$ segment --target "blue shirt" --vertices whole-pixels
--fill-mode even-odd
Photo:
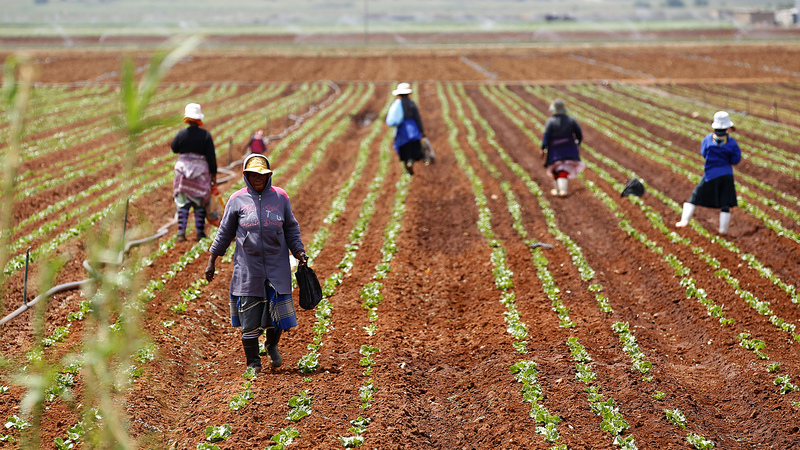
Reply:
[[[733,175],[733,170],[732,166],[738,164],[741,159],[741,151],[736,140],[728,135],[722,136],[723,140],[719,143],[714,142],[715,134],[711,133],[703,139],[701,146],[701,155],[705,158],[704,169],[704,180],[709,181],[722,176],[729,175]]]

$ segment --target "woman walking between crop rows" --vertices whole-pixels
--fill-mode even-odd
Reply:
[[[265,156],[253,153],[245,159],[243,166],[243,176],[246,187],[232,194],[226,205],[219,229],[209,250],[210,256],[205,272],[206,280],[214,280],[216,258],[225,254],[232,241],[236,241],[233,270],[230,286],[230,313],[232,326],[241,327],[242,341],[247,366],[259,373],[261,369],[258,339],[262,333],[266,331],[266,348],[273,367],[282,366],[282,358],[277,348],[282,332],[296,326],[297,322],[292,297],[291,269],[289,255],[290,250],[301,266],[308,263],[301,237],[299,225],[293,214],[288,194],[282,189],[272,185],[272,171]]]
[[[216,183],[217,167],[214,143],[210,133],[202,128],[204,116],[201,111],[201,106],[196,103],[191,103],[185,106],[184,122],[189,126],[178,132],[170,144],[173,153],[179,154],[175,167],[175,175],[173,187],[173,196],[177,207],[178,225],[177,241],[186,241],[185,233],[190,209],[194,208],[195,224],[198,241],[205,237],[206,206],[210,200],[212,185]]]
[[[548,108],[552,115],[546,122],[541,145],[542,153],[545,158],[544,166],[549,174],[553,177],[555,186],[551,193],[555,196],[566,197],[568,188],[568,179],[573,179],[585,169],[585,165],[581,160],[579,154],[579,147],[583,139],[581,127],[576,120],[568,115],[564,102],[560,99],[555,99]]]
[[[688,203],[684,203],[681,219],[675,226],[682,227],[687,226],[697,205],[711,208],[720,209],[719,224],[719,234],[727,234],[731,217],[730,208],[738,206],[732,166],[738,164],[741,160],[741,151],[735,139],[729,133],[736,130],[727,112],[719,111],[714,114],[714,119],[711,127],[715,130],[702,140],[700,152],[705,160],[703,177],[700,182],[695,188]]]
[[[397,153],[406,171],[413,175],[413,166],[415,162],[425,158],[427,163],[432,162],[432,156],[427,158],[423,152],[422,141],[426,138],[419,110],[415,102],[408,96],[413,92],[409,83],[400,83],[391,94],[397,96],[389,109],[386,119],[387,126],[396,127],[393,147]]]

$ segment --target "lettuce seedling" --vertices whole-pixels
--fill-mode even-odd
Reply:
[[[206,441],[207,440],[213,443],[221,441],[226,439],[231,436],[232,429],[230,425],[224,424],[219,426],[207,426],[205,430]]]
[[[667,417],[671,422],[673,424],[677,426],[682,429],[686,429],[686,418],[684,414],[678,409],[670,410],[665,409],[664,411]]]
[[[715,445],[714,441],[709,440],[698,434],[692,432],[689,432],[686,439],[690,444],[694,445],[695,449],[700,450],[707,450],[714,449]]]

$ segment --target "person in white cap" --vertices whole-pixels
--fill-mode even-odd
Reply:
[[[202,128],[204,116],[201,111],[201,106],[196,103],[189,103],[185,108],[184,122],[189,126],[178,132],[170,144],[173,153],[179,154],[175,167],[175,175],[173,187],[173,196],[177,207],[178,219],[178,226],[177,241],[186,241],[185,233],[190,209],[194,208],[195,224],[198,241],[206,236],[205,231],[206,207],[210,199],[212,186],[216,183],[217,167],[215,147],[211,134],[206,130]]]
[[[581,160],[579,154],[579,147],[583,139],[581,127],[575,119],[568,115],[564,102],[560,99],[555,99],[548,108],[552,115],[546,122],[541,145],[542,153],[545,158],[545,167],[548,173],[553,177],[555,186],[551,193],[555,196],[563,197],[567,196],[568,179],[573,179],[585,169],[585,165]]]
[[[694,190],[689,201],[683,204],[683,209],[680,221],[676,223],[677,228],[687,226],[697,205],[711,208],[720,209],[719,224],[719,234],[727,234],[731,217],[730,208],[737,206],[737,199],[732,166],[738,164],[741,159],[741,151],[735,139],[729,135],[735,128],[728,113],[724,111],[719,111],[714,114],[712,126],[714,131],[705,137],[701,144],[701,155],[705,158],[703,178]]]
[[[292,282],[290,252],[301,266],[307,264],[308,258],[304,250],[299,224],[293,213],[289,197],[285,190],[272,184],[272,170],[266,157],[260,154],[251,154],[244,160],[243,173],[245,187],[232,194],[226,205],[222,220],[216,236],[209,249],[210,254],[205,273],[206,278],[210,283],[215,277],[215,263],[217,258],[224,255],[232,242],[236,242],[233,260],[233,272],[230,284],[230,302],[231,326],[241,328],[241,337],[247,366],[260,373],[261,367],[258,339],[262,334],[266,334],[265,346],[273,367],[282,366],[282,357],[277,349],[282,332],[298,325],[292,299]]]
[[[416,103],[411,100],[409,96],[412,92],[410,83],[400,83],[391,93],[398,97],[390,107],[386,121],[388,125],[396,128],[393,146],[397,153],[401,162],[408,173],[413,175],[413,166],[415,162],[424,158],[421,141],[425,136],[422,120]]]

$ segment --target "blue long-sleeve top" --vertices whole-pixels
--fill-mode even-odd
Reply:
[[[736,140],[729,135],[725,135],[720,143],[715,142],[715,134],[710,132],[703,140],[701,146],[701,154],[705,160],[704,167],[704,180],[709,181],[722,176],[729,175],[733,175],[733,165],[738,164],[741,160],[741,151]],[[716,136],[718,140],[721,136]]]

